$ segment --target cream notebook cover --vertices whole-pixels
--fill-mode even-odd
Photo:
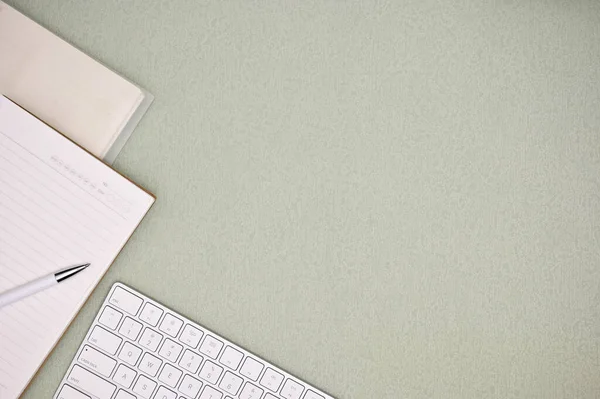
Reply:
[[[12,99],[40,119],[106,162],[112,162],[153,100],[151,95],[112,71],[6,4],[0,1],[0,93]]]
[[[20,395],[143,218],[153,203],[153,197],[102,162],[4,97],[0,96],[0,293],[74,263],[92,263],[86,270],[65,282],[0,309],[0,399],[14,399]]]

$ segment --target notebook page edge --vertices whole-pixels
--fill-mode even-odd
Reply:
[[[107,172],[111,170],[117,175],[124,179],[137,188],[139,193],[143,193],[145,202],[138,206],[143,207],[143,211],[137,214],[132,214],[131,224],[131,228],[128,232],[127,238],[122,241],[115,255],[107,262],[106,267],[103,268],[97,278],[95,278],[80,300],[73,307],[74,311],[69,316],[69,321],[61,328],[57,339],[53,340],[52,346],[45,351],[33,373],[29,377],[25,385],[16,388],[21,390],[19,396],[29,386],[33,378],[41,367],[45,362],[65,332],[70,326],[75,318],[89,298],[89,297],[115,260],[129,241],[137,228],[154,203],[155,198],[145,190],[107,165],[88,151],[75,143],[66,136],[59,134],[57,137],[61,136],[71,142],[69,145],[70,149],[78,148],[82,150],[104,165]],[[0,99],[0,109],[10,102],[25,112],[27,111],[3,95]],[[50,127],[29,113],[28,114],[39,123],[45,124],[46,128],[58,133]]]

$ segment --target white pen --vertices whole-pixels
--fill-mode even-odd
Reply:
[[[43,290],[57,284],[78,273],[88,267],[91,264],[89,263],[67,267],[45,276],[16,287],[2,293],[0,293],[0,308]]]

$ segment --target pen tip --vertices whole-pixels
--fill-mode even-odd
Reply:
[[[59,271],[54,274],[54,276],[57,282],[60,282],[82,271],[87,268],[91,264],[89,263],[85,263],[87,264],[82,264],[66,268]]]

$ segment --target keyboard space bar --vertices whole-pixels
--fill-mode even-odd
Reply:
[[[71,384],[92,395],[98,399],[110,399],[116,388],[115,385],[112,384],[79,366],[75,365],[68,376],[67,381]]]

